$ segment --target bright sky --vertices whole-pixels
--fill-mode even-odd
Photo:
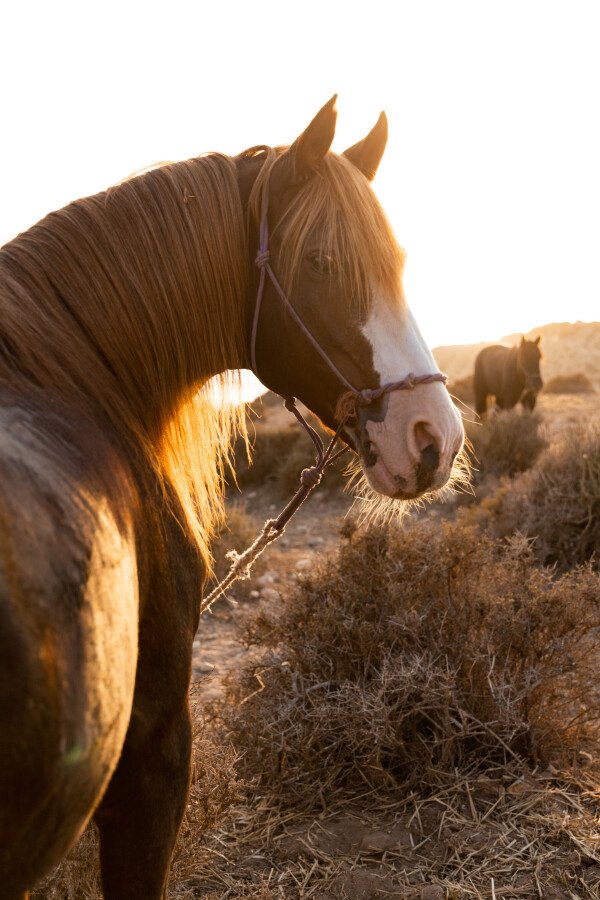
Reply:
[[[326,0],[239,2],[71,2],[8,3],[3,9],[0,66],[3,132],[0,174],[0,244],[75,197],[101,190],[130,173],[160,160],[185,158],[210,149],[233,153],[255,143],[290,143],[331,95],[338,92],[338,130],[333,148],[340,152],[366,134],[384,108],[390,121],[390,141],[374,186],[408,255],[405,281],[408,299],[430,345],[490,340],[552,321],[600,319],[600,131],[598,112],[600,81],[600,5],[594,0],[453,0]]]

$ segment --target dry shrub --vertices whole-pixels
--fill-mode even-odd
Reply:
[[[530,545],[522,539],[502,544],[475,528],[423,521],[409,530],[373,529],[357,534],[342,546],[337,556],[286,598],[276,616],[263,610],[248,620],[245,640],[261,649],[257,657],[229,680],[227,700],[219,712],[238,749],[243,749],[242,773],[259,781],[261,791],[276,791],[289,803],[326,804],[341,792],[355,796],[379,789],[426,792],[432,778],[454,780],[458,771],[484,770],[519,759],[535,764],[571,755],[591,737],[599,711],[594,689],[597,668],[592,631],[600,625],[600,595],[596,576],[586,567],[553,581],[549,573],[534,565]]]
[[[229,570],[231,564],[226,555],[232,550],[241,552],[253,542],[260,530],[262,523],[247,511],[246,505],[241,499],[228,502],[226,509],[226,521],[219,531],[211,547],[214,563],[214,578],[216,582],[222,579]]]
[[[546,445],[546,441],[540,431],[541,417],[535,412],[515,410],[494,411],[481,423],[465,423],[474,467],[480,471],[482,475],[513,476],[528,469],[533,466]]]
[[[241,488],[253,486],[271,485],[283,497],[294,492],[300,486],[300,474],[303,469],[314,464],[316,456],[313,444],[300,425],[293,423],[277,428],[269,426],[257,425],[251,443],[252,447],[251,460],[249,460],[243,442],[239,441],[235,444],[234,455],[235,478],[232,472],[228,478],[230,484],[236,483]],[[341,461],[333,463],[324,476],[323,485],[332,489],[338,489],[344,482],[343,471],[346,459],[344,456]],[[329,441],[331,436],[312,418],[311,423],[326,445]]]
[[[588,376],[584,373],[574,373],[570,374],[556,375],[545,382],[543,389],[545,393],[562,394],[570,394],[589,393],[594,392],[594,385]]]
[[[591,559],[597,568],[600,561],[600,427],[596,424],[571,429],[561,442],[546,451],[534,469],[510,483],[502,483],[493,495],[483,500],[479,508],[473,506],[465,515],[488,529],[492,534],[503,537],[520,531],[534,540],[533,548],[538,560],[545,565],[553,564],[563,571]]]
[[[456,380],[448,384],[448,390],[452,397],[464,404],[470,407],[474,404],[475,400],[473,375],[472,374]]]
[[[207,832],[222,824],[227,818],[233,805],[239,801],[243,787],[235,771],[237,756],[229,740],[220,738],[207,724],[199,694],[192,687],[191,704],[193,731],[193,755],[192,778],[188,803],[176,847],[171,872],[169,896],[185,897],[186,879],[194,876]],[[98,834],[94,825],[90,824],[78,842],[58,867],[38,885],[31,895],[32,900],[102,900],[98,856]]]

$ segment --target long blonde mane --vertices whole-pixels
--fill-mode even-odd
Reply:
[[[137,456],[141,452],[165,488],[173,490],[181,505],[183,517],[208,564],[210,536],[222,514],[223,469],[234,429],[243,427],[243,411],[231,405],[216,404],[209,376],[218,373],[223,395],[236,376],[226,370],[242,363],[243,315],[247,275],[246,228],[233,159],[212,155],[155,169],[94,196],[77,201],[50,215],[0,250],[0,380],[24,397],[32,385],[73,408],[109,422]]]
[[[216,402],[210,377],[216,373],[225,397],[237,375],[229,371],[244,363],[244,304],[248,286],[247,227],[239,191],[235,158],[212,154],[155,168],[92,197],[81,199],[51,214],[0,250],[0,379],[20,396],[33,386],[78,410],[109,423],[137,455],[140,451],[168,494],[173,491],[181,506],[182,517],[210,567],[209,541],[223,515],[224,467],[235,431],[244,431],[244,409]],[[328,154],[319,173],[300,188],[273,232],[282,245],[277,271],[288,291],[292,289],[302,259],[317,234],[320,251],[336,259],[347,280],[354,316],[368,299],[373,280],[395,296],[404,258],[383,212],[362,174],[344,157]],[[260,150],[263,161],[250,198],[249,216],[258,222],[262,186],[285,148]],[[241,156],[258,156],[258,147]]]

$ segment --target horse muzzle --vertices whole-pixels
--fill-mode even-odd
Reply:
[[[409,397],[391,396],[384,416],[381,420],[365,417],[357,429],[358,446],[364,473],[370,485],[376,492],[395,499],[410,500],[443,487],[451,477],[454,461],[463,446],[464,434],[461,418],[442,385],[429,385],[427,398],[423,387],[421,395],[414,391]]]

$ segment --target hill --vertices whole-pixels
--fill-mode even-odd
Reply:
[[[542,364],[542,374],[545,380],[561,375],[568,375],[581,372],[585,373],[596,385],[600,387],[600,322],[578,322],[574,323],[551,323],[532,330],[525,335],[529,340],[541,334]],[[437,347],[432,351],[441,370],[447,374],[452,383],[472,373],[475,359],[480,350],[491,343],[501,343],[513,346],[521,340],[521,333],[507,335],[498,342],[493,342]]]

